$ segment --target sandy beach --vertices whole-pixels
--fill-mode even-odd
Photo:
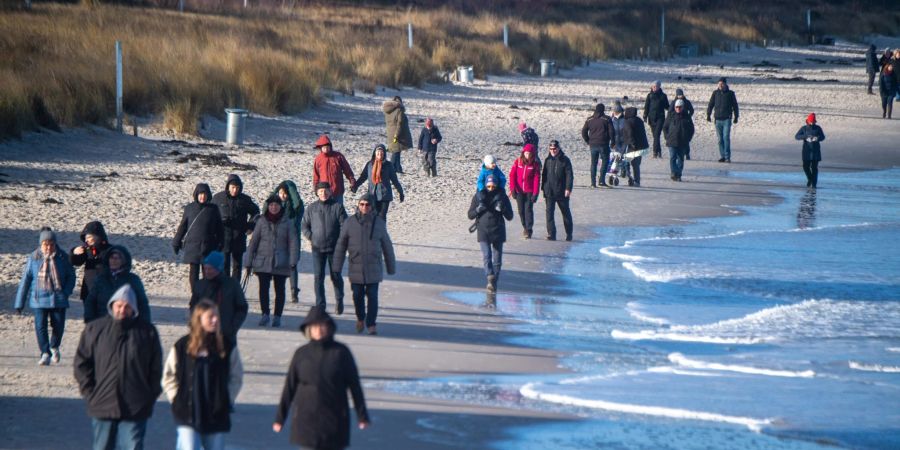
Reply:
[[[521,148],[516,124],[523,119],[540,134],[542,159],[550,139],[557,139],[575,166],[575,188],[572,199],[576,243],[544,241],[544,200],[535,205],[535,240],[522,240],[518,216],[509,223],[499,296],[520,294],[564,297],[570,294],[561,268],[571,246],[596,239],[609,227],[676,224],[702,217],[739,214],[742,206],[777,204],[781,199],[769,191],[786,186],[727,176],[733,172],[800,171],[800,143],[793,138],[808,113],[815,112],[825,133],[819,188],[844,172],[900,167],[899,122],[881,119],[879,97],[865,94],[862,44],[842,44],[795,48],[750,48],[740,52],[664,62],[618,61],[594,62],[551,78],[492,76],[469,85],[449,84],[354,95],[330,94],[326,104],[298,116],[269,118],[253,115],[247,122],[245,146],[224,148],[225,123],[208,117],[199,138],[167,136],[150,118],[139,124],[138,138],[95,127],[29,134],[22,139],[0,143],[0,339],[8,344],[0,357],[0,448],[87,448],[91,427],[72,375],[71,361],[82,327],[81,302],[73,294],[59,366],[38,367],[32,315],[16,315],[11,306],[26,254],[37,247],[37,229],[52,225],[65,249],[76,245],[83,226],[91,220],[102,220],[113,244],[127,245],[135,259],[133,271],[143,278],[165,351],[186,332],[187,266],[178,263],[169,243],[196,182],[208,182],[215,193],[223,189],[229,172],[241,175],[245,191],[259,203],[281,180],[294,179],[308,204],[312,199],[312,142],[325,131],[358,173],[384,135],[381,102],[397,94],[403,97],[415,139],[426,117],[432,117],[445,138],[438,151],[438,178],[422,176],[414,151],[403,154],[405,203],[393,202],[387,221],[398,260],[397,275],[386,277],[380,291],[379,336],[354,335],[352,307],[338,318],[338,340],[349,344],[360,368],[374,427],[352,435],[355,448],[482,448],[505,437],[507,427],[580,419],[576,415],[400,394],[388,388],[392,382],[459,376],[548,374],[570,371],[560,361],[564,353],[512,344],[514,321],[485,307],[472,308],[446,298],[446,291],[484,292],[481,255],[466,217],[482,155],[494,154],[505,173]],[[659,79],[671,99],[679,86],[696,107],[692,160],[686,162],[683,183],[669,181],[668,158],[644,160],[640,188],[589,189],[589,153],[579,134],[596,101],[608,105],[627,96],[626,106],[642,106],[651,81]],[[304,241],[300,304],[287,304],[283,329],[258,328],[259,308],[255,279],[246,290],[251,313],[239,335],[246,377],[227,440],[229,448],[288,448],[288,434],[270,432],[289,357],[304,338],[296,329],[312,303],[312,264]],[[706,104],[719,76],[726,76],[740,103],[741,117],[732,133],[732,164],[720,164],[713,125],[705,121]],[[167,401],[160,399],[149,425],[147,448],[171,448],[176,433]],[[215,166],[185,157],[224,153],[229,160]],[[900,45],[900,40],[875,40],[879,47]],[[330,313],[333,298],[327,286]]]

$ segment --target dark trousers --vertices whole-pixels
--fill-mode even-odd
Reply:
[[[873,93],[873,86],[876,74],[875,72],[872,72],[867,74],[868,76],[867,93]]]
[[[555,239],[556,235],[555,214],[556,207],[558,204],[562,217],[565,231],[568,238],[573,234],[573,222],[569,202],[569,198],[564,197],[559,199],[550,197],[546,197],[546,223],[548,236]]]
[[[436,163],[436,151],[425,151],[423,155],[423,167],[427,176],[437,176]]]
[[[371,327],[376,325],[377,314],[378,310],[378,293],[379,283],[361,284],[351,283],[353,300],[356,316],[358,321],[364,321],[367,327]]]
[[[632,174],[635,184],[638,185],[640,184],[640,168],[642,160],[641,156],[632,159],[631,164]]]
[[[50,354],[50,349],[59,347],[64,333],[66,312],[66,308],[39,308],[34,310],[35,320],[35,330],[38,345],[42,354]],[[48,336],[48,320],[53,332]]]
[[[314,250],[312,251],[314,271],[314,287],[316,299],[316,306],[320,307],[324,309],[326,306],[324,280],[327,273],[331,278],[335,293],[336,301],[340,303],[343,301],[344,293],[344,283],[340,272],[335,272],[332,263],[333,252],[319,252]],[[326,272],[326,264],[330,270]]]
[[[661,147],[660,138],[664,121],[663,119],[650,119],[650,124],[653,140],[652,148],[654,157],[661,157]]]
[[[608,171],[609,163],[610,150],[609,146],[590,146],[591,162],[591,186],[595,186],[598,180],[597,175],[598,162],[601,166],[600,171],[600,185],[606,185],[606,172]]]
[[[274,275],[266,273],[262,273],[256,272],[258,278],[259,286],[259,297],[262,314],[269,315],[270,311],[269,292],[270,281],[274,281],[275,301],[274,316],[281,316],[283,312],[285,304],[285,283],[288,277],[281,275]]]
[[[300,267],[299,260],[296,267],[292,269],[289,277],[292,301],[297,302],[299,298],[299,294],[300,288],[298,282],[298,272]]]
[[[812,160],[803,160],[803,169],[806,175],[808,181],[807,184],[808,187],[817,187],[818,165],[819,161]]]
[[[882,102],[883,114],[883,118],[891,118],[892,114],[892,108],[895,95],[891,94],[891,95],[881,95]]]
[[[373,206],[376,214],[380,217],[386,222],[386,218],[389,207],[390,201],[384,201],[380,202],[376,201]]]
[[[194,292],[195,286],[200,276],[200,264],[196,263],[189,263],[189,285],[192,294]]]
[[[679,147],[668,147],[670,158],[670,174],[680,180],[683,171],[684,163],[684,153],[683,148]]]
[[[501,271],[502,264],[503,242],[492,243],[478,241],[482,252],[483,258],[484,271],[486,276],[492,275],[498,278]]]
[[[224,254],[224,266],[223,271],[227,276],[230,272],[232,278],[240,281],[242,268],[242,260],[243,252],[239,253],[228,252]]]
[[[403,173],[401,162],[401,151],[395,151],[397,152],[392,152],[391,155],[390,160],[395,169],[397,173]]]
[[[104,420],[92,418],[93,438],[93,450],[142,450],[144,447],[144,438],[146,431],[146,420],[135,421],[115,420]]]
[[[534,205],[531,200],[532,196],[531,194],[523,193],[518,193],[516,197],[516,201],[518,209],[518,214],[524,230],[531,234],[533,228],[534,218],[534,213],[533,211]]]

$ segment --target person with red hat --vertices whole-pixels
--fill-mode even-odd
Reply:
[[[803,141],[802,153],[803,169],[807,178],[807,187],[815,189],[817,185],[818,169],[818,164],[821,158],[820,142],[824,140],[825,136],[821,127],[817,125],[815,113],[810,113],[806,119],[806,124],[795,134],[795,139]]]
[[[355,183],[355,177],[351,167],[342,153],[333,150],[331,141],[328,136],[323,134],[317,140],[314,146],[320,153],[314,158],[313,177],[313,187],[315,190],[320,182],[325,182],[330,185],[331,197],[338,203],[343,204],[343,196],[345,189],[343,177],[346,177],[351,186]]]

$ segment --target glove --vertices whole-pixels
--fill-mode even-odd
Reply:
[[[711,117],[709,116],[707,116],[706,120],[708,121],[706,122],[711,122]]]
[[[475,210],[477,214],[480,214],[486,211],[487,209],[487,208],[483,203],[479,203]]]
[[[738,119],[736,116],[733,120],[733,123],[736,124],[738,123]]]
[[[537,202],[539,197],[538,194],[533,194],[531,197],[531,203],[535,203]]]
[[[402,203],[403,203],[405,199],[405,195],[404,194],[400,194],[399,197],[399,202]]]
[[[497,202],[494,204],[494,208],[497,213],[502,212],[503,206],[501,202]]]

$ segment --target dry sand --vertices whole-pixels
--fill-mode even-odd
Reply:
[[[379,106],[386,97],[401,95],[407,105],[415,139],[426,116],[433,117],[445,137],[438,154],[438,178],[424,178],[412,151],[404,154],[406,202],[392,204],[388,223],[399,263],[398,274],[382,283],[378,337],[352,335],[352,312],[339,317],[339,340],[350,344],[363,375],[374,427],[351,438],[357,448],[476,448],[506,437],[504,427],[573,417],[523,409],[512,409],[400,395],[381,388],[389,381],[464,375],[551,373],[565,370],[554,352],[508,344],[511,321],[485,308],[472,308],[449,301],[441,294],[450,291],[482,292],[481,256],[465,217],[482,155],[494,153],[505,172],[518,152],[516,124],[523,119],[539,132],[545,157],[547,141],[558,139],[576,167],[576,186],[573,196],[576,242],[590,240],[605,227],[676,223],[698,217],[736,213],[738,206],[778,202],[765,183],[726,177],[729,171],[800,171],[799,143],[792,138],[809,112],[816,112],[825,133],[819,188],[827,189],[829,178],[848,170],[868,170],[900,165],[898,121],[881,120],[879,97],[865,95],[862,45],[839,44],[833,47],[747,49],[742,52],[666,62],[610,61],[562,72],[551,80],[518,76],[491,77],[469,85],[428,86],[423,89],[381,90],[375,95],[332,96],[327,104],[296,117],[249,118],[245,147],[223,149],[224,123],[207,118],[201,140],[173,141],[149,123],[140,128],[141,139],[92,128],[32,134],[0,145],[0,340],[7,343],[0,359],[0,448],[87,448],[91,429],[72,376],[71,361],[81,329],[81,303],[74,299],[69,311],[61,366],[37,367],[32,315],[17,316],[10,309],[26,253],[36,248],[37,229],[46,224],[55,228],[65,249],[75,245],[84,223],[101,219],[115,244],[125,244],[135,256],[134,271],[143,278],[166,350],[186,329],[186,266],[177,263],[169,245],[180,214],[196,183],[209,182],[216,193],[232,171],[243,177],[246,192],[260,202],[282,179],[294,179],[311,202],[311,145],[319,133],[329,132],[336,146],[359,171],[385,132]],[[668,181],[668,159],[644,160],[641,188],[587,189],[589,156],[579,130],[595,104],[626,96],[639,108],[651,82],[657,78],[671,97],[679,86],[695,104],[697,132],[682,183]],[[273,434],[269,429],[290,355],[303,338],[295,330],[313,300],[309,254],[302,256],[301,304],[287,304],[283,329],[256,328],[259,310],[255,282],[247,290],[252,312],[239,336],[245,361],[245,386],[239,397],[228,448],[288,448],[288,434]],[[533,294],[567,295],[560,263],[571,243],[544,241],[543,200],[536,206],[535,240],[522,241],[517,217],[509,225],[500,295]],[[726,75],[741,105],[741,120],[733,132],[732,165],[719,164],[713,126],[702,119],[717,77]],[[148,448],[170,448],[174,440],[174,428],[167,403],[161,399],[150,425]],[[176,161],[191,154],[226,153],[234,163],[254,165],[256,171]],[[772,77],[801,77],[809,81],[785,81]],[[764,60],[777,65],[753,68]],[[879,48],[898,41],[880,40]],[[516,391],[497,394],[517,397]]]

